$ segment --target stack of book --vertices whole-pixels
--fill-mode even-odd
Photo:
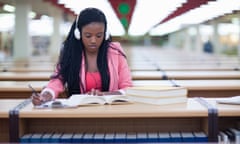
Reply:
[[[140,86],[138,87],[131,87],[127,89],[126,90],[126,94],[133,102],[137,102],[149,104],[159,105],[174,104],[179,103],[183,103],[187,102],[187,96],[188,92],[187,88],[183,87],[179,87],[161,86]]]

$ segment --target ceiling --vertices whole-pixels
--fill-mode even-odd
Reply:
[[[233,17],[239,17],[240,5],[240,0],[176,0],[172,1],[162,0],[93,0],[89,1],[83,0],[25,0],[32,4],[32,11],[36,12],[38,16],[45,15],[51,16],[51,9],[54,7],[63,11],[63,16],[67,17],[68,20],[73,21],[78,13],[85,7],[90,6],[99,7],[105,12],[107,17],[111,17],[108,21],[111,28],[112,25],[112,30],[117,29],[123,29],[126,33],[138,36],[143,35],[149,33],[155,29],[158,29],[163,32],[174,23],[174,24],[178,23],[182,26],[203,23],[210,23],[210,21],[215,20],[219,22],[230,22]],[[6,13],[2,8],[4,4],[8,4],[14,6],[16,5],[16,0],[0,0],[0,13]],[[189,21],[180,22],[180,16],[185,15],[192,12],[193,17],[189,18],[187,17]],[[206,19],[200,19],[203,17],[198,13],[200,8],[204,8],[207,13],[210,8],[211,12],[205,14]],[[217,8],[225,10],[218,14],[213,15]],[[162,35],[173,32],[178,29],[173,28],[169,31],[158,35]],[[194,17],[201,20],[193,22]],[[224,7],[227,1],[228,9]],[[127,6],[123,4],[127,4]],[[113,20],[118,19],[115,21]]]

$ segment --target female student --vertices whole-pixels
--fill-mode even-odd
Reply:
[[[109,34],[107,28],[107,23],[106,18],[103,12],[96,8],[86,8],[78,15],[75,21],[71,27],[70,31],[63,45],[55,71],[47,85],[38,95],[32,93],[32,103],[35,105],[39,105],[47,101],[57,98],[60,93],[67,91],[68,96],[71,96],[73,94],[84,94],[86,93],[96,95],[106,95],[123,94],[125,89],[132,86],[132,82],[130,70],[127,63],[126,56],[119,42],[112,42]]]

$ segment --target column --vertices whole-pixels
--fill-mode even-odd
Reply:
[[[219,24],[215,21],[214,21],[212,22],[213,30],[213,39],[212,37],[213,50],[215,54],[220,54],[222,49],[219,41],[218,25]]]
[[[191,51],[191,41],[190,37],[189,30],[187,27],[185,30],[184,28],[184,50],[187,51]]]
[[[54,8],[51,9],[51,15],[53,18],[53,33],[51,39],[50,37],[51,41],[49,52],[49,53],[52,59],[52,60],[56,60],[58,58],[62,42],[62,40],[60,30],[60,24],[62,21],[62,14],[60,10],[54,7]]]
[[[196,36],[195,47],[195,51],[198,53],[202,53],[203,52],[202,48],[202,44],[200,30],[199,29],[200,25],[197,25],[196,28]]]
[[[15,25],[14,38],[13,55],[13,59],[16,61],[26,61],[30,57],[31,51],[30,46],[29,27],[29,14],[31,10],[31,6],[29,1],[27,0],[16,0],[15,19]]]

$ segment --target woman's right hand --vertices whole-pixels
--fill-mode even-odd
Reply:
[[[50,94],[52,93],[50,93],[46,91],[47,92],[42,93],[44,94],[36,93],[38,94],[32,93],[32,95],[31,96],[33,105],[40,105],[48,101],[51,101],[53,98],[54,97]]]

